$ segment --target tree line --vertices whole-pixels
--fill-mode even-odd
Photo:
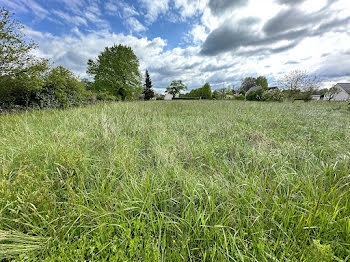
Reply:
[[[62,108],[93,103],[100,101],[121,101],[135,99],[151,100],[157,98],[162,100],[162,96],[155,93],[149,72],[145,71],[145,81],[142,86],[142,78],[139,68],[139,61],[131,47],[118,44],[104,49],[95,60],[89,59],[87,63],[87,70],[88,78],[80,79],[67,69],[61,66],[53,66],[49,60],[34,56],[33,52],[37,47],[35,43],[26,40],[25,36],[22,32],[23,26],[12,17],[8,10],[1,8],[0,13],[0,109],[45,108]],[[279,88],[269,88],[267,78],[263,76],[256,77],[247,77],[242,80],[240,87],[220,88],[212,91],[210,84],[206,83],[200,88],[194,89],[185,94],[181,94],[188,87],[180,80],[174,80],[165,91],[175,99],[224,99],[229,98],[241,100],[264,101],[277,101],[301,99],[306,101],[311,100],[312,94],[317,88],[319,83],[318,79],[309,75],[303,71],[298,70],[286,74],[278,80]],[[328,93],[331,98],[338,91],[334,89],[328,90],[317,90],[323,94]]]
[[[26,40],[26,36],[22,32],[23,26],[15,20],[7,9],[3,8],[0,11],[0,110],[35,108],[63,108],[93,103],[104,100],[114,101],[138,98],[142,95],[145,100],[151,99],[155,96],[148,70],[146,73],[146,81],[142,87],[142,78],[139,69],[139,60],[130,47],[121,45],[115,45],[105,48],[95,60],[88,60],[87,67],[87,74],[91,77],[83,79],[79,79],[69,70],[61,66],[53,66],[49,60],[36,57],[32,52],[38,47],[34,42]]]

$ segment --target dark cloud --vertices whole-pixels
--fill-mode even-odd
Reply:
[[[246,0],[210,0],[209,3],[209,7],[213,15],[219,15],[230,9],[231,9],[244,6],[249,2]]]
[[[300,63],[297,61],[290,60],[285,63],[283,64],[288,65],[295,65]]]
[[[291,5],[297,5],[302,3],[306,1],[307,0],[278,0],[276,1],[280,4]]]
[[[265,54],[272,54],[284,52],[295,47],[304,39],[308,37],[313,37],[320,36],[329,32],[347,32],[350,21],[350,17],[340,19],[336,18],[332,20],[328,19],[334,14],[328,9],[323,8],[319,11],[309,14],[304,13],[297,7],[293,6],[282,10],[273,18],[266,22],[261,32],[255,30],[254,26],[259,20],[253,17],[243,19],[233,24],[229,21],[225,21],[221,26],[211,32],[201,47],[200,55],[213,56],[227,52],[237,52],[237,55],[249,56]],[[276,44],[284,40],[290,41],[287,45],[276,48],[270,48],[270,45]],[[243,50],[248,48],[250,50]]]
[[[348,70],[350,67],[350,57],[343,56],[341,57],[338,55],[331,55],[326,57],[322,63],[320,67],[315,73],[324,79],[328,79],[329,80],[335,78],[344,78],[346,77],[350,79],[350,71]]]
[[[237,64],[235,63],[231,64],[219,65],[213,64],[209,64],[199,70],[202,72],[212,72],[219,71],[234,67]]]
[[[211,56],[236,49],[242,46],[247,45],[255,40],[255,36],[256,37],[249,27],[231,27],[231,25],[226,24],[216,29],[211,33],[209,35],[203,44],[201,50],[201,54]]]
[[[310,24],[318,22],[324,18],[321,13],[311,14],[305,15],[300,9],[294,8],[287,8],[289,9],[282,10],[274,17],[271,19],[264,25],[263,30],[267,35],[272,35],[278,33],[285,32],[289,30],[295,29],[299,27],[304,27]]]

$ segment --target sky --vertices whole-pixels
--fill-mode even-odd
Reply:
[[[350,0],[0,0],[0,5],[15,13],[15,18],[25,26],[24,33],[38,44],[36,55],[50,59],[56,65],[61,65],[71,70],[79,77],[86,77],[87,59],[95,59],[105,47],[120,44],[131,46],[140,61],[140,70],[143,75],[148,68],[156,92],[162,93],[172,80],[182,80],[191,89],[200,87],[208,81],[213,89],[225,87],[239,86],[243,78],[250,76],[256,77],[260,75],[266,76],[272,87],[284,73],[296,70],[304,70],[321,78],[323,87],[328,87],[337,82],[350,82]]]

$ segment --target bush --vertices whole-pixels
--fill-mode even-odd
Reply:
[[[72,72],[60,66],[59,66],[48,71],[40,70],[27,73],[18,74],[16,77],[12,76],[3,76],[0,80],[0,108],[6,110],[33,108],[43,109],[46,108],[63,108],[87,104],[96,102],[96,100],[110,100],[110,98],[104,94],[98,94],[96,95],[90,91],[87,91],[83,83],[76,78]]]
[[[178,98],[173,98],[173,100],[200,100],[200,97],[180,97]]]
[[[260,90],[251,91],[246,94],[246,100],[251,101],[262,101],[262,97],[264,90],[262,89],[258,89]]]
[[[241,94],[239,95],[235,95],[234,98],[236,100],[241,100],[241,101],[245,100],[245,96]]]
[[[275,101],[282,102],[284,99],[283,93],[278,90],[267,90],[263,92],[262,96],[262,100],[265,101]]]

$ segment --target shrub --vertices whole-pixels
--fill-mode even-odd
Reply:
[[[258,89],[260,90],[251,91],[246,94],[246,100],[251,101],[260,101],[262,100],[262,96],[264,91],[263,89]]]
[[[239,95],[235,95],[234,98],[236,100],[242,100],[240,101],[245,100],[245,96],[241,94]]]
[[[284,97],[282,93],[278,90],[267,90],[263,92],[262,96],[262,100],[265,101],[275,101],[282,102],[284,99]]]

